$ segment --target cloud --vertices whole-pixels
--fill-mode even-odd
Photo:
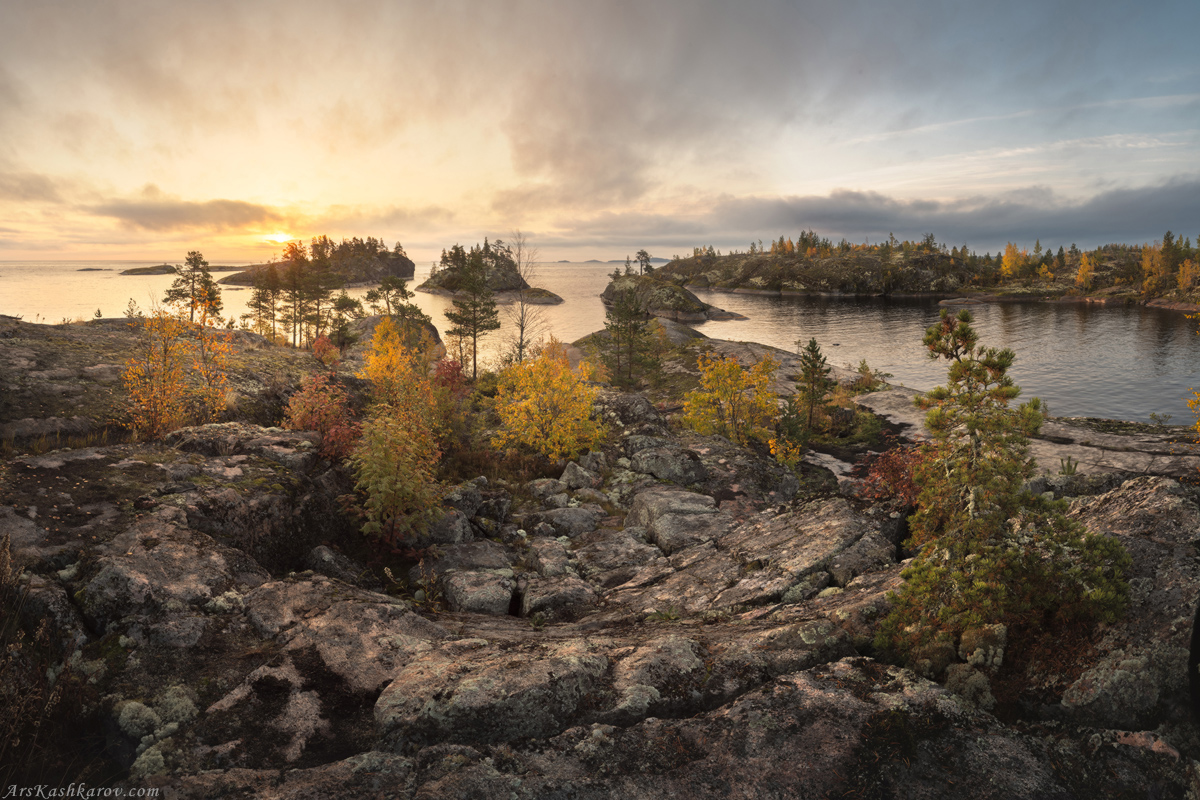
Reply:
[[[31,202],[42,202],[55,203],[63,201],[56,181],[48,176],[34,173],[28,173],[0,172],[0,201]]]
[[[165,195],[154,186],[147,186],[139,200],[114,200],[86,207],[84,212],[97,216],[115,218],[127,227],[149,231],[205,230],[219,232],[242,229],[253,229],[285,220],[284,215],[270,207],[238,200],[218,199],[203,201],[187,201]]]
[[[377,208],[370,207],[334,205],[306,220],[304,225],[315,230],[355,231],[372,230],[380,227],[416,231],[439,229],[454,223],[459,216],[451,209],[434,205],[420,207],[390,206]]]
[[[1168,229],[1179,235],[1195,235],[1196,220],[1200,218],[1200,175],[1192,175],[1150,186],[1111,188],[1082,200],[1065,199],[1047,188],[1034,186],[992,197],[967,197],[945,201],[902,199],[876,192],[839,190],[820,196],[716,196],[694,210],[674,214],[664,211],[656,214],[606,213],[560,219],[539,243],[545,247],[609,243],[624,247],[656,246],[685,251],[696,245],[745,248],[751,240],[777,238],[780,234],[791,237],[808,228],[835,240],[879,242],[893,232],[900,239],[918,239],[930,232],[947,244],[967,243],[978,252],[1001,249],[1011,239],[1030,246],[1037,237],[1045,244],[1076,243],[1087,248],[1113,242],[1137,243],[1156,240]]]

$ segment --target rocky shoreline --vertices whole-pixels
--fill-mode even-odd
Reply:
[[[1049,422],[1033,452],[1049,472],[1067,455],[1080,464],[1076,476],[1045,475],[1034,488],[1070,500],[1071,515],[1095,532],[1119,538],[1133,557],[1131,609],[1122,622],[1023,645],[1008,641],[1004,629],[981,629],[905,668],[878,660],[871,641],[906,562],[904,510],[860,500],[854,470],[825,471],[837,458],[810,453],[804,475],[823,478],[818,491],[765,455],[717,437],[680,432],[645,396],[606,391],[595,408],[614,431],[609,443],[542,478],[519,484],[476,477],[446,494],[444,515],[417,545],[433,548],[393,584],[362,561],[361,535],[338,509],[350,476],[317,455],[318,435],[238,422],[184,429],[158,444],[93,444],[6,459],[0,526],[25,569],[23,621],[51,623],[59,674],[81,706],[80,744],[120,771],[115,786],[161,788],[165,797],[823,797],[827,796],[996,797],[1188,796],[1200,787],[1200,733],[1191,715],[1187,665],[1193,615],[1200,590],[1200,495],[1191,483],[1200,455],[1174,431],[1112,432],[1064,419]],[[6,393],[106,380],[101,372],[47,377],[46,353],[21,322],[3,384]],[[922,434],[909,389],[895,387],[857,399],[910,440]],[[708,339],[706,345],[750,363],[771,349]]]

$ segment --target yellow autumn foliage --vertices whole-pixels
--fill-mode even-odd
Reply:
[[[766,441],[771,435],[778,412],[778,397],[770,387],[778,363],[768,355],[747,371],[733,358],[719,358],[709,352],[699,357],[701,387],[685,396],[683,423],[702,434],[718,434],[744,445],[752,440]]]
[[[413,532],[422,529],[432,517],[441,495],[434,476],[441,454],[438,444],[439,421],[426,350],[407,347],[402,331],[390,317],[378,324],[360,377],[372,381],[374,403],[367,419],[363,424],[361,437],[349,460],[356,477],[356,489],[364,495],[363,508],[366,519],[364,533],[394,545]]]
[[[1075,280],[1076,286],[1084,290],[1090,290],[1094,277],[1094,265],[1087,253],[1083,253],[1080,258],[1079,265]]]
[[[591,417],[591,407],[597,391],[586,382],[592,371],[585,361],[578,370],[572,370],[564,346],[553,338],[532,358],[512,365],[501,372],[495,407],[503,427],[492,438],[493,446],[528,448],[552,458],[571,457],[600,443],[606,434],[603,426]]]
[[[134,433],[144,440],[154,440],[185,425],[205,423],[215,419],[224,407],[227,364],[231,349],[228,333],[217,328],[214,319],[202,308],[199,322],[189,322],[179,313],[156,307],[151,314],[137,323],[141,334],[135,353],[126,363],[121,377],[128,398],[127,405]]]

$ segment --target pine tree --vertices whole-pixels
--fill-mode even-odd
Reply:
[[[602,358],[612,375],[613,382],[619,385],[632,385],[635,381],[635,375],[645,364],[650,348],[650,334],[648,328],[648,316],[632,288],[617,293],[612,305],[605,310],[605,329],[609,333],[610,345],[603,350]]]
[[[452,301],[455,310],[448,310],[443,313],[452,326],[448,331],[449,336],[460,336],[470,341],[470,352],[472,364],[472,380],[478,377],[478,344],[480,338],[500,328],[499,314],[494,296],[486,281],[486,271],[481,251],[473,250],[461,271],[458,289]]]
[[[176,278],[164,297],[164,303],[175,304],[189,308],[189,324],[194,323],[198,306],[203,303],[209,316],[217,316],[222,309],[220,290],[208,270],[208,263],[199,251],[189,251],[183,266],[176,267]]]
[[[798,387],[803,395],[807,410],[806,429],[812,432],[816,408],[835,383],[828,376],[832,372],[814,336],[800,354],[801,380]]]
[[[247,304],[248,313],[241,315],[244,321],[253,320],[253,329],[263,335],[269,335],[272,343],[276,343],[276,326],[280,310],[282,284],[275,265],[270,265],[265,272],[261,272],[255,276],[252,294]]]
[[[639,272],[643,275],[648,275],[653,272],[653,268],[651,264],[651,257],[647,250],[641,248],[636,254],[636,258],[639,265]]]
[[[913,483],[920,488],[917,513],[910,518],[911,544],[926,545],[903,575],[906,581],[899,593],[890,595],[892,610],[877,629],[876,646],[906,652],[935,639],[952,643],[968,628],[999,623],[1008,626],[1010,639],[1049,622],[1116,621],[1129,603],[1129,587],[1123,576],[1131,561],[1118,540],[1088,533],[1080,523],[1065,517],[1065,505],[1022,491],[1023,482],[1033,474],[1035,465],[1028,455],[1028,439],[1040,426],[1043,416],[1037,399],[1013,409],[1010,404],[1021,393],[1007,373],[1016,357],[1011,350],[980,347],[967,310],[954,317],[943,311],[940,323],[927,330],[924,342],[932,357],[950,361],[947,383],[917,400],[918,406],[928,410],[925,424],[935,438],[922,447],[913,470]]]

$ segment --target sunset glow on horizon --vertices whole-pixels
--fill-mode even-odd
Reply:
[[[660,0],[639,4],[450,2],[434,4],[364,0],[341,4],[222,0],[201,5],[125,0],[97,5],[52,1],[0,5],[0,259],[135,258],[177,260],[197,248],[211,261],[264,260],[296,238],[370,236],[401,243],[418,263],[437,257],[442,248],[524,230],[547,259],[615,258],[642,248],[665,257],[705,244],[727,249],[807,229],[856,242],[935,235],[942,241],[995,252],[1008,240],[1094,247],[1110,241],[1149,242],[1168,229],[1196,238],[1200,230],[1200,55],[1187,37],[1166,35],[1200,26],[1200,5],[1176,1],[1135,8],[1121,3],[1025,2],[953,9],[928,0],[892,4],[763,0],[746,4]]]

